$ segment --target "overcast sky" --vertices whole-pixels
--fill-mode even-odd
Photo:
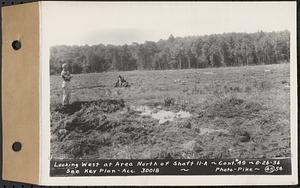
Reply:
[[[295,2],[246,2],[223,2],[206,3],[186,2],[176,3],[166,2],[162,3],[156,2],[146,2],[142,3],[132,2],[115,3],[111,2],[43,2],[42,19],[42,32],[45,32],[47,42],[49,46],[63,44],[67,45],[104,44],[130,44],[133,42],[143,43],[145,41],[157,41],[160,39],[167,39],[170,34],[177,36],[185,36],[211,34],[233,32],[255,32],[259,30],[270,31],[290,30],[294,29],[295,17]]]

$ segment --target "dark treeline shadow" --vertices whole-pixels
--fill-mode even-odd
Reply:
[[[254,65],[269,64],[288,63],[290,59],[290,31],[266,32],[260,31],[255,33],[233,33],[215,34],[199,36],[175,37],[171,34],[167,40],[160,40],[157,42],[147,41],[143,44],[133,43],[129,45],[105,45],[101,44],[91,46],[87,45],[81,46],[65,46],[67,45],[53,46],[50,50],[50,74],[60,74],[62,63],[69,63],[72,74],[99,72],[112,71],[149,70],[183,69],[215,67],[237,66]]]

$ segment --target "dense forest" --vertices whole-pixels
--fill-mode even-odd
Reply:
[[[135,43],[122,45],[105,45],[101,44],[91,46],[87,45],[83,46],[67,46],[63,45],[51,47],[50,52],[50,74],[60,74],[62,63],[69,63],[72,74],[96,72],[112,71],[147,70],[180,69],[199,68],[229,66],[236,66],[285,63],[289,62],[290,56],[290,35],[289,31],[272,32],[266,32],[260,31],[255,33],[232,33],[216,34],[200,36],[175,37],[171,34],[168,39],[156,42],[148,41],[142,44]]]

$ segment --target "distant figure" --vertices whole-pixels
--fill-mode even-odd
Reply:
[[[120,75],[118,76],[118,80],[115,84],[115,87],[129,87],[129,83]]]
[[[64,63],[62,66],[62,69],[61,76],[63,80],[62,86],[63,94],[63,103],[64,107],[65,105],[69,105],[70,104],[71,94],[71,86],[70,82],[72,77],[68,69],[68,64]]]

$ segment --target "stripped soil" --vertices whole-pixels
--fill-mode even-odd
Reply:
[[[190,105],[187,111],[183,111],[182,106],[177,104],[167,105],[163,103],[154,103],[146,107],[127,104],[121,99],[104,99],[91,101],[75,102],[65,107],[58,104],[51,105],[51,157],[58,159],[96,159],[159,159],[174,158],[178,159],[203,158],[265,158],[290,157],[289,122],[284,114],[273,110],[260,103],[234,97],[224,97],[205,105]],[[176,114],[184,114],[182,116]]]

